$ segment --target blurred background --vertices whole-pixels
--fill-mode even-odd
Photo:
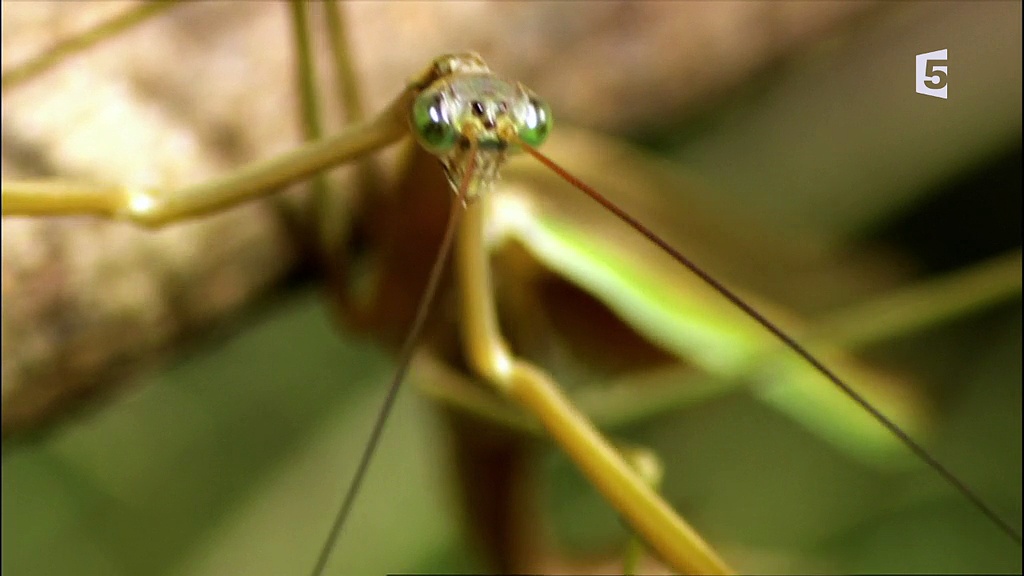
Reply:
[[[672,171],[714,193],[700,207],[723,225],[721,248],[708,257],[750,279],[754,289],[826,326],[827,320],[926,281],[961,279],[991,258],[1020,255],[1021,3],[1015,2],[925,3],[817,2],[571,3],[358,3],[346,5],[358,74],[370,109],[377,110],[435,55],[475,49],[503,76],[519,79],[550,102],[558,128],[582,127],[593,141],[629,145],[638,159],[590,169],[626,174]],[[267,206],[258,203],[206,220],[154,232],[83,218],[3,221],[3,569],[18,574],[278,574],[308,571],[352,471],[395,363],[388,351],[369,337],[334,328],[316,286],[297,275],[298,255]],[[285,4],[208,2],[177,8],[3,96],[3,178],[62,175],[137,184],[180,185],[289,148],[298,140],[292,50]],[[1021,571],[1021,550],[920,464],[898,473],[869,470],[740,391],[617,428],[614,436],[654,448],[666,462],[665,496],[739,569],[746,572]],[[941,312],[966,295],[950,291],[923,327],[857,349],[862,358],[912,379],[923,391],[937,426],[925,443],[1015,526],[1021,525],[1021,317],[1018,275],[988,288],[996,295],[964,312]],[[335,574],[484,570],[480,551],[466,537],[454,492],[448,432],[432,403],[410,386],[400,399],[353,517],[331,566]],[[540,444],[540,531],[559,552],[537,558],[534,571],[554,571],[568,554],[588,566],[613,561],[626,536],[613,512],[553,448]],[[132,4],[3,3],[3,69]],[[914,93],[915,54],[949,49],[948,100]],[[691,208],[673,189],[641,189],[640,196],[663,198],[683,215]],[[393,179],[394,152],[382,158]],[[588,165],[585,150],[567,161]]]

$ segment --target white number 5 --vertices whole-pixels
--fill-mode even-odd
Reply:
[[[930,52],[916,55],[916,92],[920,94],[947,99],[948,70],[947,59],[947,49]]]

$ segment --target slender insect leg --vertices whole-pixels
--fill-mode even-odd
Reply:
[[[401,137],[407,129],[404,115],[407,93],[403,93],[392,105],[374,120],[356,125],[333,137],[310,143],[272,159],[243,167],[213,180],[171,191],[69,183],[4,182],[2,190],[3,215],[55,215],[92,214],[131,221],[141,225],[155,227],[208,214],[276,191],[279,187],[306,177],[311,174],[391,143]]]
[[[659,554],[677,570],[704,573],[727,573],[731,571],[687,524],[680,519],[634,472],[618,453],[564,397],[554,382],[540,369],[513,356],[500,333],[493,296],[488,259],[483,240],[484,230],[483,220],[485,196],[467,207],[459,240],[458,255],[459,277],[463,306],[463,340],[469,362],[476,371],[499,391],[521,405],[538,418],[551,435],[602,493]]]

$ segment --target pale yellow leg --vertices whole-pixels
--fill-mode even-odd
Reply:
[[[269,160],[245,166],[216,179],[171,191],[65,182],[5,181],[2,186],[2,212],[4,216],[21,215],[57,215],[90,214],[131,221],[141,225],[155,227],[181,220],[202,216],[270,193],[319,171],[378,149],[396,141],[408,132],[407,112],[414,92],[408,88],[375,119],[355,124],[336,135],[307,144]]]
[[[643,482],[656,491],[660,490],[661,483],[663,478],[663,465],[655,453],[646,448],[633,446],[625,447],[619,445],[618,450]],[[640,560],[644,554],[644,545],[642,539],[634,534],[630,539],[626,549],[623,567],[623,575],[628,576],[636,575]]]
[[[154,1],[140,4],[104,22],[85,32],[60,42],[51,48],[31,59],[7,70],[0,77],[0,86],[4,89],[12,88],[37,76],[70,57],[122,32],[173,7],[175,3],[168,1]]]
[[[605,497],[644,539],[676,570],[706,574],[724,574],[732,571],[684,520],[647,484],[643,481],[583,415],[574,408],[551,379],[540,369],[513,356],[499,331],[490,275],[488,255],[484,247],[484,204],[488,198],[482,197],[467,207],[459,237],[458,260],[462,304],[463,342],[469,362],[475,371],[504,395],[512,399],[538,418],[549,433]]]

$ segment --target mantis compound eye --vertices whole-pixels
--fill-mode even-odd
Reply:
[[[550,108],[538,98],[532,97],[520,108],[517,120],[517,132],[520,139],[531,147],[538,147],[545,141],[551,131],[552,119]]]
[[[426,91],[417,97],[413,105],[411,114],[412,124],[416,137],[425,148],[435,154],[441,154],[451,151],[455,146],[459,138],[459,131],[456,125],[450,109],[441,93],[430,91]]]

